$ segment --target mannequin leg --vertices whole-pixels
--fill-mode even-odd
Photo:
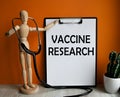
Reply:
[[[31,61],[31,55],[27,54],[26,55],[26,60],[27,64],[28,76],[28,86],[31,86],[29,87],[34,88],[35,86],[36,85],[32,84],[32,74]]]
[[[24,86],[25,89],[29,89],[29,86],[27,84],[27,77],[26,73],[25,60],[25,56],[24,52],[20,52],[20,62],[22,66],[22,72],[23,76]]]

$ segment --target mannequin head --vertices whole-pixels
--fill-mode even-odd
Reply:
[[[21,12],[20,10],[20,16],[22,23],[27,23],[28,19],[28,12],[26,10],[22,10]]]

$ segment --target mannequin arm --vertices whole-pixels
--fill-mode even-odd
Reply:
[[[45,31],[51,28],[59,22],[59,20],[55,20],[55,21],[49,24],[43,28],[44,30]]]
[[[56,24],[58,23],[58,20],[55,21],[49,24],[43,28],[38,28],[39,31],[45,31],[51,28]],[[34,27],[30,27],[30,31],[36,31],[36,28]]]
[[[7,32],[6,31],[5,36],[9,36],[8,37],[14,34],[15,32],[15,30],[13,28],[11,29]],[[17,32],[20,28],[17,24],[15,27],[15,28]]]

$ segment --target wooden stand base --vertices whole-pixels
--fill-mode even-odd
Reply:
[[[33,94],[37,92],[38,92],[39,88],[38,84],[37,86],[36,84],[34,88],[26,89],[23,87],[20,88],[20,92],[26,94]]]

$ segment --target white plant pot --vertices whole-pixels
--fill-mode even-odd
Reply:
[[[104,86],[105,90],[109,93],[114,93],[118,92],[118,91],[120,87],[120,78],[111,78],[104,75]]]

